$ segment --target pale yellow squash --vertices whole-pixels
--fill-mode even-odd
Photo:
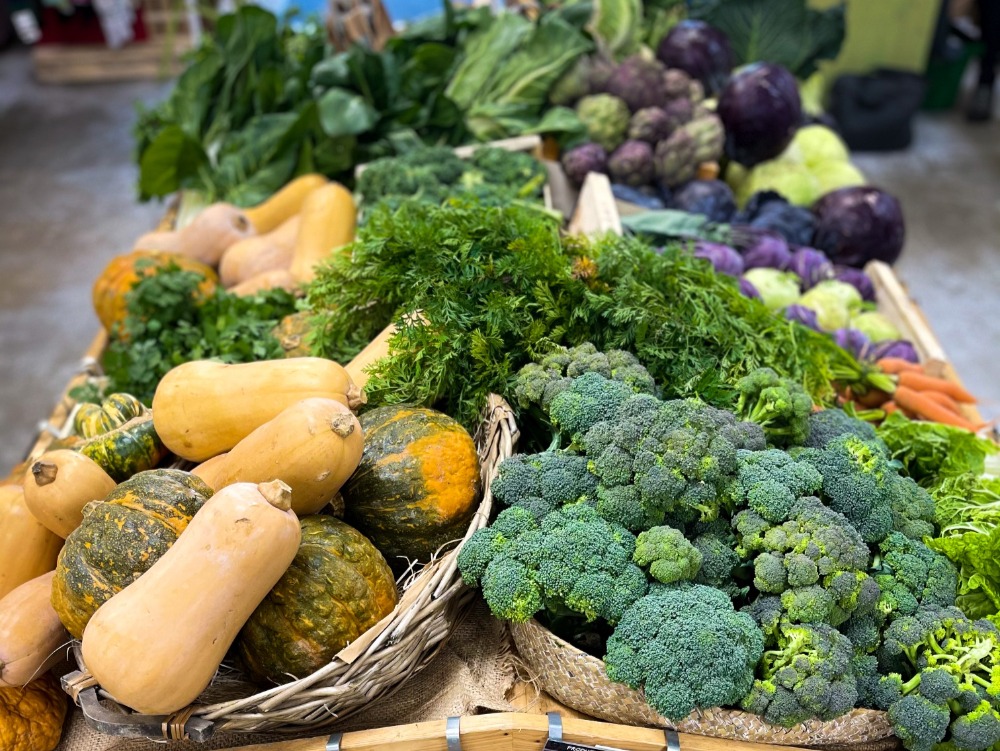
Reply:
[[[82,509],[88,502],[102,499],[116,487],[116,483],[98,463],[82,453],[66,449],[47,451],[31,467],[31,473],[24,486],[25,503],[36,519],[55,534],[64,539],[79,526],[83,518]]]
[[[52,585],[55,572],[51,571],[22,584],[0,599],[0,687],[23,686],[42,675],[65,656],[63,648],[71,642],[71,638],[63,626],[50,601]]]
[[[292,494],[292,508],[299,517],[317,513],[330,502],[360,463],[364,446],[363,432],[358,420],[348,407],[333,399],[311,398],[292,405],[251,433],[226,454],[210,459],[191,471],[216,491],[237,482],[262,482],[276,477],[291,487]]]
[[[333,252],[353,241],[355,236],[357,210],[351,192],[338,183],[330,183],[310,192],[301,210],[301,224],[296,242],[291,268],[292,275],[300,284],[314,280],[316,267],[331,257]]]
[[[238,364],[226,364],[205,360],[192,361],[173,368],[161,380],[156,389],[152,404],[154,427],[163,444],[175,454],[191,461],[201,462],[230,450],[251,433],[287,408],[304,399],[318,397],[333,399],[354,410],[363,403],[363,396],[341,365],[324,358],[302,357]]]
[[[286,269],[276,269],[270,271],[266,271],[239,283],[232,287],[227,291],[240,296],[251,296],[267,290],[282,289],[294,293],[298,290],[300,285],[293,277],[290,271]]]
[[[239,241],[228,248],[223,255],[219,265],[219,273],[222,284],[228,288],[262,273],[275,270],[288,270],[291,264],[296,239],[301,221],[299,215],[294,215],[276,229],[265,235],[260,235]]]
[[[26,503],[22,486],[12,484],[0,486],[0,598],[5,596],[18,586],[54,569],[63,540],[47,528],[33,516]]]
[[[297,553],[301,537],[299,521],[290,508],[290,491],[280,480],[265,484],[236,483],[208,499],[173,545],[144,574],[103,604],[89,621],[82,638],[83,661],[102,688],[123,704],[145,714],[171,714],[191,704],[208,686],[232,643],[248,618],[288,568]]]
[[[327,179],[321,175],[311,173],[295,178],[276,193],[259,205],[243,210],[259,234],[268,233],[277,228],[300,211],[307,196],[314,190],[327,184]]]

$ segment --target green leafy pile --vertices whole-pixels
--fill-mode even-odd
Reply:
[[[373,365],[367,391],[371,404],[410,402],[436,406],[471,427],[475,424],[489,392],[510,394],[518,369],[559,344],[576,345],[590,340],[601,350],[620,349],[634,353],[670,397],[699,397],[711,405],[728,408],[736,404],[738,379],[765,365],[803,385],[818,403],[833,398],[832,381],[850,382],[860,376],[858,363],[826,337],[773,314],[758,301],[741,296],[737,284],[679,248],[669,247],[659,254],[635,238],[607,237],[593,241],[560,238],[558,224],[541,209],[522,206],[491,208],[461,196],[438,207],[407,201],[395,211],[384,205],[373,210],[349,253],[320,268],[308,292],[308,304],[316,315],[313,353],[343,362],[351,358],[390,322],[400,329],[390,340],[390,355]],[[426,324],[407,317],[420,310]]]
[[[295,311],[295,297],[284,290],[272,290],[250,297],[240,297],[218,288],[210,295],[202,295],[198,289],[203,280],[202,275],[170,265],[145,276],[126,294],[127,314],[123,322],[114,328],[102,361],[110,392],[127,392],[149,405],[160,379],[172,368],[190,360],[214,358],[227,363],[241,363],[283,357],[283,348],[271,332],[283,316]]]

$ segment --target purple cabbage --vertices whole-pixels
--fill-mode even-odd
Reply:
[[[611,187],[613,196],[618,200],[629,203],[650,210],[661,210],[665,208],[665,205],[654,188],[647,186],[637,188],[630,186],[617,183],[612,183]]]
[[[762,267],[786,270],[791,262],[792,254],[788,245],[782,237],[774,233],[756,232],[752,243],[744,247],[743,260],[746,269]]]
[[[832,335],[836,343],[843,349],[850,352],[857,360],[870,359],[872,345],[868,337],[858,330],[849,328],[842,328],[834,331]]]
[[[835,279],[853,285],[860,293],[864,301],[875,301],[876,297],[874,285],[870,277],[863,270],[847,266],[837,266],[835,269]]]
[[[807,290],[822,281],[834,278],[834,269],[828,258],[822,252],[812,248],[803,247],[797,249],[792,253],[790,262],[787,268],[798,275],[802,281],[803,290]]]
[[[791,141],[802,120],[801,102],[796,79],[785,67],[769,63],[754,63],[740,69],[732,75],[719,97],[717,110],[726,130],[725,152],[730,158],[748,168],[779,156]]]
[[[751,196],[745,207],[733,221],[742,224],[779,233],[792,245],[807,246],[811,245],[815,226],[815,218],[809,209],[790,204],[785,197],[774,191],[759,191]]]
[[[886,340],[875,345],[872,348],[869,355],[872,360],[876,361],[886,357],[891,357],[903,359],[916,364],[919,363],[919,357],[912,343],[905,340]]]
[[[709,261],[717,273],[733,276],[738,276],[744,272],[744,260],[735,249],[726,245],[704,241],[698,241],[695,245],[694,256]]]
[[[656,53],[658,59],[669,68],[678,68],[702,83],[707,93],[714,94],[721,89],[735,63],[735,58],[728,39],[724,33],[702,21],[686,20],[677,24],[659,43]]]
[[[731,220],[736,211],[736,202],[731,188],[724,182],[720,180],[695,180],[686,184],[677,190],[673,197],[672,208],[707,217],[711,222],[720,223],[725,223]]]
[[[861,268],[869,261],[878,260],[892,265],[901,253],[905,236],[904,219],[899,201],[889,193],[871,186],[855,186],[832,191],[819,199],[813,206],[816,223],[813,245],[826,253],[835,264]]]
[[[794,321],[811,329],[817,331],[821,330],[818,323],[816,312],[802,305],[793,304],[784,309],[784,317],[789,320]]]
[[[744,278],[739,278],[739,287],[741,294],[748,298],[761,299],[761,296],[755,286],[750,282]]]

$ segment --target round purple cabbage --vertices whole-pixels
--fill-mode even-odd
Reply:
[[[857,359],[869,359],[872,345],[867,336],[858,330],[849,328],[842,328],[834,331],[832,335],[836,343],[843,349],[849,352]]]
[[[736,211],[736,202],[731,188],[724,182],[720,180],[693,180],[680,188],[675,192],[673,197],[672,208],[707,217],[711,222],[720,223],[725,223],[730,221]]]
[[[815,331],[820,331],[816,312],[804,306],[793,304],[784,309],[784,315],[786,319],[799,323]]]
[[[807,290],[822,281],[834,278],[834,268],[825,254],[813,248],[802,247],[797,249],[793,252],[787,269],[797,274],[802,281],[803,290]]]
[[[721,89],[735,63],[735,58],[728,39],[724,33],[702,21],[686,20],[677,24],[659,43],[656,53],[658,59],[669,68],[678,68],[702,83],[706,91],[713,94]]]
[[[790,204],[785,197],[774,191],[759,191],[751,196],[744,208],[733,221],[755,227],[780,233],[791,245],[809,246],[812,241],[815,224],[815,219],[811,211],[807,208]]]
[[[605,149],[596,143],[586,143],[569,150],[563,155],[561,161],[563,169],[570,181],[579,186],[583,183],[588,173],[593,172],[608,173],[608,155]]]
[[[741,294],[748,298],[761,299],[761,296],[755,286],[750,282],[744,278],[741,277],[739,281],[739,287]]]
[[[739,253],[733,248],[726,245],[704,241],[698,241],[695,245],[694,256],[709,261],[717,273],[733,276],[738,276],[744,272],[744,262]]]
[[[754,63],[738,70],[731,77],[719,97],[717,110],[726,130],[725,152],[733,160],[747,167],[775,158],[782,153],[791,141],[802,120],[801,102],[797,83],[793,75],[782,66],[768,63]]]
[[[847,266],[837,266],[835,269],[835,279],[853,285],[860,293],[864,301],[875,301],[876,297],[874,285],[870,277],[863,270]]]
[[[905,340],[886,340],[873,346],[870,352],[870,358],[876,361],[886,357],[899,358],[917,364],[919,363],[919,357],[913,344]]]
[[[744,248],[743,256],[744,264],[747,269],[762,267],[773,268],[781,270],[786,270],[792,259],[792,254],[784,238],[774,233],[756,232],[752,243]]]
[[[862,268],[870,260],[879,260],[891,265],[897,260],[902,250],[905,237],[904,219],[899,201],[889,193],[871,186],[855,186],[832,191],[819,199],[812,208],[817,221],[812,245],[826,253],[835,264]]]

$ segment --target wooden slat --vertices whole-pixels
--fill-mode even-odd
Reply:
[[[169,43],[167,49],[162,42],[138,42],[115,50],[99,45],[37,45],[32,48],[32,58],[35,76],[41,84],[59,84],[153,79],[169,77],[178,74],[183,67],[180,57],[191,48],[189,40],[180,34]]]
[[[512,713],[500,713],[460,718],[461,747],[463,751],[536,751],[542,747],[548,735],[548,718],[543,715]],[[387,748],[396,751],[448,751],[445,720],[418,723],[349,733],[342,735],[339,747],[344,751],[380,751]],[[567,717],[562,720],[564,740],[574,743],[608,746],[629,751],[661,751],[667,747],[664,731]],[[790,751],[793,747],[743,742],[679,733],[681,751]],[[325,751],[329,735],[318,737],[241,747],[236,751]]]

